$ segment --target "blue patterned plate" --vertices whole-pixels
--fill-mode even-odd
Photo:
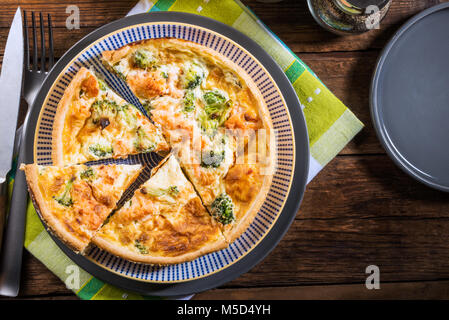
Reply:
[[[304,191],[308,169],[308,141],[304,118],[297,98],[290,84],[282,71],[271,58],[255,43],[239,32],[225,25],[210,19],[194,15],[179,13],[159,12],[128,17],[102,27],[84,38],[68,51],[53,69],[43,85],[38,95],[27,123],[26,139],[35,147],[26,154],[27,163],[34,161],[40,164],[51,165],[51,134],[56,108],[66,88],[77,71],[82,67],[92,68],[104,77],[110,86],[127,100],[143,109],[136,98],[122,80],[105,69],[100,60],[102,51],[116,49],[132,42],[150,38],[173,37],[188,40],[204,45],[227,57],[243,68],[256,84],[268,107],[276,135],[277,165],[270,190],[255,219],[243,235],[225,249],[202,256],[190,262],[167,266],[153,266],[131,262],[94,247],[84,256],[75,254],[57,239],[58,245],[76,262],[95,276],[129,289],[146,293],[168,295],[190,293],[212,287],[237,276],[261,260],[277,243],[288,228],[298,209]],[[104,162],[142,163],[154,167],[160,159],[155,153],[129,157],[125,160],[110,160]],[[150,283],[176,284],[175,288],[159,285],[150,285]],[[191,286],[185,284],[203,284]]]

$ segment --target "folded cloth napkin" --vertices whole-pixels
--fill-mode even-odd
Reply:
[[[299,98],[307,122],[311,155],[310,162],[309,181],[362,129],[363,125],[348,108],[327,89],[310,69],[245,6],[239,0],[161,0],[152,2],[147,0],[142,0],[130,11],[129,15],[145,12],[162,11],[182,11],[202,15],[215,19],[231,26],[244,33],[254,40],[272,56],[285,72],[292,84]],[[57,246],[45,230],[34,209],[33,205],[29,203],[27,213],[27,219],[25,237],[25,248],[45,265],[82,299],[155,299],[155,297],[148,297],[126,291],[105,283],[77,267]],[[12,188],[14,173],[10,174]],[[191,296],[177,298],[190,300]]]

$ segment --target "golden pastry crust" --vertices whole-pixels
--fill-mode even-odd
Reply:
[[[52,140],[52,160],[54,165],[64,165],[64,139],[62,138],[65,122],[67,112],[68,113],[71,103],[75,96],[81,86],[81,84],[88,75],[89,73],[88,69],[82,68],[76,75],[66,89],[63,96],[59,102],[55,118],[53,123]]]
[[[21,165],[21,170],[24,170],[26,177],[30,194],[36,209],[51,231],[76,252],[82,252],[90,242],[91,238],[114,208],[123,193],[137,177],[143,168],[139,165],[101,165],[89,167],[82,165],[63,167],[44,167],[33,164]]]

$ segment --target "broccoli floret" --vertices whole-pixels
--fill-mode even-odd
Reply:
[[[71,206],[73,203],[73,201],[71,197],[70,191],[72,187],[74,180],[74,178],[72,178],[66,183],[64,191],[59,197],[54,197],[55,200],[60,204],[67,207]]]
[[[82,172],[80,174],[80,178],[83,179],[90,179],[94,177],[95,175],[95,174],[92,168],[90,167],[88,168]]]
[[[135,246],[141,254],[148,254],[149,252],[147,247],[138,240],[135,240],[135,244],[134,244]]]
[[[193,89],[199,85],[200,85],[201,81],[202,81],[202,77],[198,75],[196,75],[189,77],[187,80],[186,89]]]
[[[134,146],[138,152],[149,152],[153,151],[156,147],[156,144],[148,138],[148,137],[144,131],[141,127],[138,127],[136,132],[137,136],[134,142]]]
[[[206,168],[210,168],[211,167],[215,168],[219,167],[225,158],[225,152],[224,150],[220,151],[217,151],[211,150],[207,152],[203,152],[202,157],[201,166]]]
[[[195,96],[193,91],[188,91],[185,95],[183,100],[184,112],[190,112],[194,110],[195,108]]]
[[[204,93],[203,98],[206,104],[205,109],[209,116],[210,115],[221,110],[225,105],[227,99],[223,93],[217,90],[213,90],[215,91],[208,91]]]
[[[234,211],[234,205],[231,198],[225,193],[223,193],[215,199],[211,206],[211,213],[214,218],[218,221],[224,225],[228,224],[235,220]]]
[[[113,150],[112,146],[108,146],[99,144],[96,144],[89,146],[89,152],[98,158],[103,158],[109,156],[110,156],[113,154]]]
[[[134,52],[132,56],[132,59],[134,66],[143,69],[156,68],[156,62],[157,62],[152,53],[146,50],[142,49]]]
[[[161,71],[161,76],[166,79],[168,78],[168,76],[167,72],[163,71]]]
[[[213,135],[217,128],[223,125],[227,118],[229,113],[230,108],[232,105],[232,101],[227,98],[224,93],[217,90],[212,91],[208,91],[204,93],[203,98],[205,105],[204,110],[198,116],[197,120],[205,133],[209,135]]]
[[[216,120],[219,126],[223,124],[226,119],[231,105],[231,101],[227,99],[227,97],[221,92],[217,90],[212,91],[208,91],[204,93],[203,97],[205,104],[204,109],[208,117],[212,120]]]
[[[130,105],[126,104],[122,105],[118,105],[115,101],[103,100],[99,100],[94,103],[91,108],[91,119],[94,124],[99,124],[103,129],[110,124],[110,119],[115,118],[117,114],[120,114],[131,127],[135,123],[135,119],[134,115],[129,112]]]
[[[185,71],[184,80],[184,87],[187,89],[193,89],[200,85],[205,76],[204,70],[197,64],[191,64],[189,68]]]
[[[100,119],[108,118],[106,119],[114,118],[117,112],[120,108],[115,101],[102,100],[98,100],[93,103],[91,109],[91,116],[92,122],[97,125],[100,121]]]

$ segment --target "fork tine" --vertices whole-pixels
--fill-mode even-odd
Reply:
[[[35,15],[33,11],[32,14],[32,18],[33,44],[33,64],[32,69],[35,71],[37,71],[38,60],[37,51],[37,37],[36,30]]]
[[[23,13],[24,17],[23,19],[24,23],[24,36],[25,60],[25,66],[26,70],[29,70],[30,68],[30,62],[29,45],[28,30],[27,17],[27,13],[24,9]]]
[[[52,15],[48,14],[48,28],[49,46],[49,61],[48,70],[50,70],[53,66],[54,62],[53,43],[53,36],[52,27],[51,16]]]
[[[41,55],[40,59],[41,65],[41,72],[45,72],[46,59],[45,48],[46,44],[45,43],[44,22],[42,12],[39,13],[40,23],[40,27],[41,45]]]

